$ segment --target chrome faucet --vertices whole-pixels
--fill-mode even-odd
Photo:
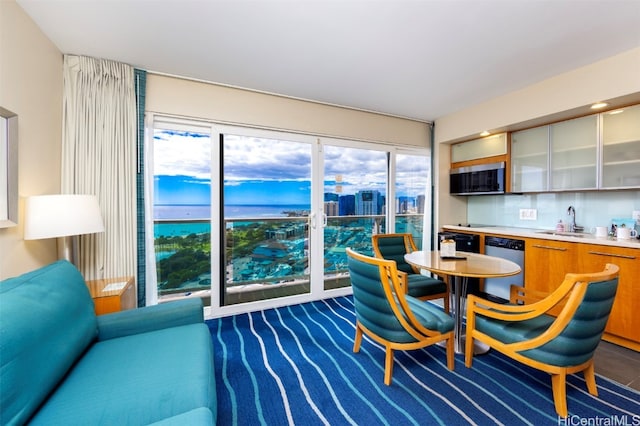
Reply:
[[[581,226],[576,225],[575,216],[575,211],[574,207],[570,205],[567,210],[567,214],[571,217],[570,221],[568,225],[569,229],[567,230],[570,232],[580,232],[584,230],[585,229]]]

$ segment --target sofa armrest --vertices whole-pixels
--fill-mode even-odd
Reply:
[[[203,304],[201,298],[190,298],[161,304],[104,315],[97,317],[98,327],[98,340],[104,340],[158,330],[172,327],[204,322]]]

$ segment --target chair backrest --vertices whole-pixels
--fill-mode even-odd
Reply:
[[[382,259],[378,259],[362,255],[347,247],[348,265],[352,287],[356,316],[362,325],[384,339],[395,342],[413,342],[425,336],[419,332],[409,323],[401,305],[399,298],[405,298],[404,292],[400,290],[400,284],[397,277],[397,270],[393,261]]]
[[[416,249],[412,235],[408,233],[398,233],[396,234],[377,234],[372,236],[372,245],[376,257],[388,260],[393,260],[396,264],[397,269],[403,272],[410,273],[415,273],[413,267],[404,260],[404,255],[413,251]]]
[[[554,323],[566,324],[556,337],[540,347],[522,352],[526,356],[550,364],[561,366],[579,365],[591,359],[599,343],[606,326],[614,301],[618,285],[618,276],[619,268],[615,265],[608,264],[605,271],[593,274],[568,274],[564,281],[571,280],[575,282],[568,300]]]

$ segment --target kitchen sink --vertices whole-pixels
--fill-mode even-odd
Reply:
[[[561,236],[577,237],[579,238],[583,237],[588,234],[577,232],[561,232],[550,230],[546,230],[548,231],[538,231],[534,233],[539,234]]]

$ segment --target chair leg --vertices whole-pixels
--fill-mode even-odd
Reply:
[[[443,298],[443,304],[444,312],[448,314],[450,313],[449,298],[450,298],[448,294],[444,297]]]
[[[465,348],[465,365],[467,368],[471,368],[473,360],[474,350],[474,340],[471,332],[468,332],[466,337]]]
[[[388,387],[391,383],[394,363],[393,350],[391,347],[387,346],[386,350],[385,363],[385,371],[384,382]]]
[[[446,353],[447,351],[446,357],[447,355],[447,366],[449,370],[453,371],[455,367],[455,359],[454,354],[455,356],[454,345],[454,338],[452,333],[449,338],[447,340]]]
[[[552,380],[552,386],[554,402],[555,408],[558,415],[565,418],[569,415],[568,414],[566,396],[566,373],[564,371],[558,374],[554,374],[551,376]]]
[[[354,353],[358,353],[360,349],[362,337],[363,332],[359,325],[359,323],[356,323],[356,335],[355,335],[353,351]]]
[[[598,396],[598,393],[595,378],[595,368],[593,360],[588,367],[584,371],[584,375],[588,390],[590,394],[594,396]]]

